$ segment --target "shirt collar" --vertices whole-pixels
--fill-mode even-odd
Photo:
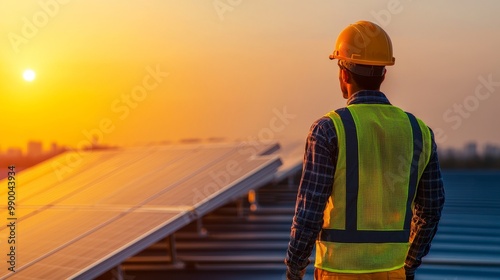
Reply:
[[[386,104],[391,105],[391,104],[385,94],[380,91],[376,90],[363,90],[356,92],[348,99],[347,104],[347,105],[360,104]]]

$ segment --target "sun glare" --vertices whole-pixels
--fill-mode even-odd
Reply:
[[[26,69],[23,73],[23,77],[26,81],[30,82],[34,80],[36,76],[36,73],[31,69]]]

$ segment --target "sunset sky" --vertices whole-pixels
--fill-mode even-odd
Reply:
[[[13,146],[24,147],[29,140],[43,141],[45,150],[53,142],[74,147],[95,136],[104,144],[126,146],[193,138],[253,139],[304,140],[312,122],[329,111],[346,105],[338,85],[338,66],[328,59],[338,34],[346,26],[359,20],[370,20],[382,26],[392,38],[396,65],[389,67],[382,89],[393,104],[416,114],[432,128],[441,147],[459,147],[470,141],[500,145],[500,130],[497,122],[500,117],[500,1],[430,1],[392,0],[370,1],[200,0],[151,0],[139,1],[107,0],[23,0],[0,2],[0,114],[1,120],[0,151]],[[35,70],[36,78],[31,83],[23,79],[23,71],[29,68]]]

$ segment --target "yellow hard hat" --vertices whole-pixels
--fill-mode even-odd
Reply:
[[[393,54],[392,43],[390,38],[386,32],[381,27],[374,23],[367,21],[358,21],[344,29],[338,36],[333,53],[330,55],[330,59],[338,59],[350,63],[377,66],[383,66],[394,65],[395,61]]]

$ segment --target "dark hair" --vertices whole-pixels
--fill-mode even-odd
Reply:
[[[350,71],[349,72],[353,79],[358,86],[359,88],[367,90],[376,90],[380,89],[380,87],[384,79],[384,76],[363,76],[356,74],[355,74]]]
[[[356,84],[359,88],[367,90],[376,90],[380,89],[381,84],[384,80],[385,68],[384,66],[376,66],[357,64],[347,62],[339,60],[337,65],[342,69],[348,71]],[[358,72],[366,73],[375,74],[373,73],[382,74],[382,76],[366,76],[354,73],[353,71]]]

